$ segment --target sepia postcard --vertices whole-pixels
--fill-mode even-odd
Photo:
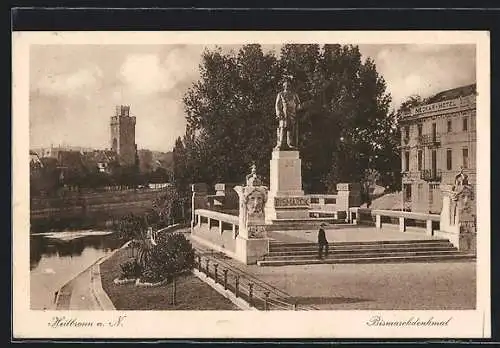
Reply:
[[[12,34],[13,54],[13,168],[12,293],[14,338],[139,338],[143,339],[226,338],[433,338],[491,338],[490,291],[490,51],[488,31],[370,31],[18,32]]]

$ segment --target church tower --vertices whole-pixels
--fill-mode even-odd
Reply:
[[[119,161],[121,166],[130,166],[135,164],[136,155],[135,132],[136,117],[130,115],[130,105],[121,105],[116,106],[115,115],[111,117],[111,148],[118,156]]]

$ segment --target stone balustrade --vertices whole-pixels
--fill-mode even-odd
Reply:
[[[239,217],[234,215],[227,214],[210,210],[202,209],[196,209],[194,212],[195,222],[198,227],[200,227],[205,223],[207,224],[209,229],[214,225],[213,223],[214,221],[217,226],[218,224],[219,232],[221,234],[225,231],[224,225],[230,225],[233,233],[233,237],[236,238],[239,226]]]
[[[328,211],[337,211],[337,195],[331,194],[310,194],[305,196],[308,197],[310,201],[310,206],[311,210]]]
[[[425,221],[425,225],[426,233],[430,235],[434,234],[433,221],[440,222],[440,214],[434,214],[410,212],[390,210],[381,210],[355,207],[351,207],[349,210],[349,222],[356,224],[360,224],[373,223],[373,216],[375,219],[375,226],[377,229],[381,229],[383,224],[383,218],[399,218],[399,232],[406,232],[408,225],[408,220],[419,221]]]

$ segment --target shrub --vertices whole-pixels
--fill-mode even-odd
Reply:
[[[157,237],[157,245],[151,249],[149,261],[144,267],[141,278],[146,281],[151,282],[158,282],[170,278],[176,274],[191,270],[194,265],[194,250],[190,242],[185,237],[183,234],[170,234],[166,233]]]
[[[120,279],[134,279],[140,276],[141,272],[141,268],[137,261],[134,259],[126,261],[120,265],[121,271]]]

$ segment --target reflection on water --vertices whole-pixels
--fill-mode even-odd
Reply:
[[[123,242],[117,239],[113,233],[109,235],[88,235],[69,240],[65,240],[53,238],[47,236],[35,235],[30,235],[30,297],[32,309],[53,309],[54,301],[54,293],[67,282],[96,261],[118,247],[120,247]]]

